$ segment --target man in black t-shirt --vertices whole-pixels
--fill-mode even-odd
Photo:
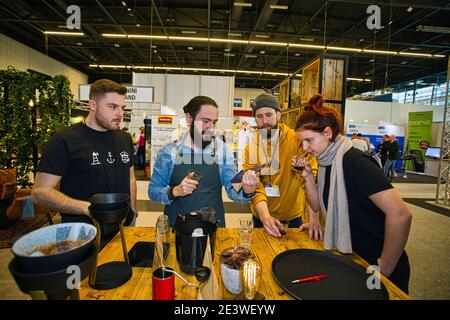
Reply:
[[[44,147],[42,157],[38,167],[32,194],[33,202],[60,212],[62,217],[62,222],[91,222],[89,210],[89,198],[96,193],[126,193],[130,195],[131,209],[126,221],[126,225],[133,224],[136,210],[136,180],[134,174],[133,144],[130,134],[118,129],[124,115],[126,88],[110,80],[103,79],[95,82],[91,85],[89,97],[89,114],[84,123],[80,123],[55,133]]]

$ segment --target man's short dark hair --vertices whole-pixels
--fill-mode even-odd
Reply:
[[[211,105],[217,108],[218,108],[218,106],[216,102],[211,98],[206,96],[196,96],[189,101],[188,104],[183,107],[183,112],[190,114],[194,120],[197,114],[198,114],[200,110],[202,105]]]
[[[362,137],[362,134],[360,133],[357,134],[358,137]]]
[[[105,79],[101,79],[96,81],[90,86],[89,99],[92,100],[97,100],[101,99],[104,95],[110,92],[114,92],[119,94],[120,95],[126,95],[127,91],[126,87],[119,84],[111,80]]]

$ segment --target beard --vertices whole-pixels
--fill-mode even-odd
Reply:
[[[99,113],[97,111],[95,114],[95,119],[98,124],[99,125],[105,129],[110,130],[117,130],[120,128],[120,124],[122,119],[118,119],[108,120]]]
[[[265,138],[270,139],[272,138],[272,134],[273,130],[277,130],[279,127],[278,123],[274,124],[276,125],[268,126],[258,127],[258,128],[260,132],[261,137]]]
[[[205,130],[200,133],[197,129],[196,131],[194,124],[192,124],[189,130],[191,138],[195,145],[204,149],[212,142],[212,139],[214,135],[212,130]]]

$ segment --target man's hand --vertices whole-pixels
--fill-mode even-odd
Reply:
[[[268,215],[261,218],[260,219],[263,225],[266,232],[271,235],[277,237],[281,237],[281,234],[279,230],[279,226],[281,226],[281,225],[280,221],[279,221],[270,215]]]
[[[309,238],[316,240],[323,240],[323,233],[324,231],[319,222],[314,221],[310,221],[310,222],[302,224],[299,228],[300,233],[301,232],[305,230],[308,230]]]
[[[242,178],[242,183],[243,189],[246,194],[251,194],[255,192],[259,184],[259,179],[256,173],[252,170],[246,170]]]
[[[172,193],[175,198],[178,197],[184,197],[184,196],[192,194],[192,193],[196,188],[199,182],[195,180],[191,179],[195,172],[191,172],[185,177],[179,185],[173,188]]]

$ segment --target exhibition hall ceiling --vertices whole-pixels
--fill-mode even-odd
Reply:
[[[8,36],[88,74],[91,80],[106,77],[122,82],[131,82],[131,71],[144,72],[224,75],[236,75],[236,86],[259,88],[271,88],[322,53],[348,55],[348,75],[351,79],[347,85],[350,95],[384,87],[446,70],[450,48],[450,5],[448,1],[377,1],[355,0],[334,1],[306,0],[282,0],[278,1],[238,0],[234,1],[212,0],[161,1],[153,0],[97,0],[75,1],[59,0],[3,1],[0,7],[0,29]]]

